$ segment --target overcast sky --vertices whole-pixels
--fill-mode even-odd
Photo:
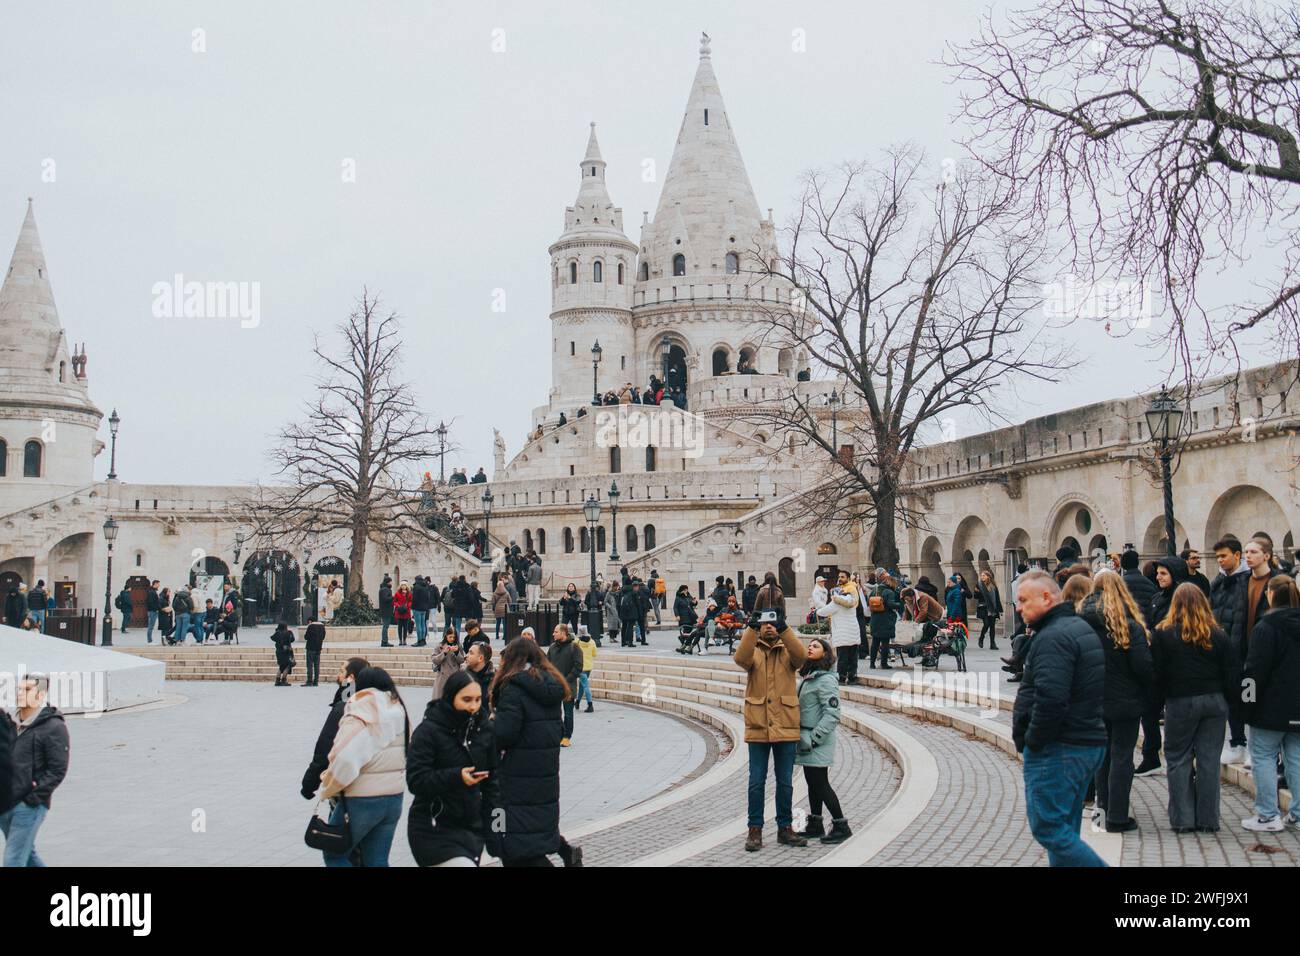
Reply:
[[[564,208],[576,195],[589,122],[596,120],[611,193],[636,241],[642,210],[654,210],[660,183],[641,181],[644,158],[665,173],[698,57],[699,32],[711,33],[714,65],[760,206],[788,216],[804,169],[877,154],[890,144],[913,140],[938,162],[956,155],[955,92],[938,61],[947,42],[972,35],[979,6],[969,2],[821,3],[441,2],[19,2],[0,7],[0,243],[7,257],[31,194],[61,317],[71,342],[86,342],[92,399],[122,416],[117,471],[127,482],[226,483],[271,477],[266,452],[277,426],[297,415],[310,383],[312,333],[331,331],[366,284],[404,317],[405,369],[431,419],[455,419],[454,436],[465,452],[447,464],[491,468],[492,427],[501,429],[513,457],[550,385],[548,246],[562,230]],[[1080,365],[1067,382],[1031,388],[1015,419],[1123,395],[1161,380],[1163,363],[1092,328],[1078,334]],[[246,329],[235,319],[156,318],[152,288],[178,274],[192,280],[260,283],[260,324]],[[505,312],[492,311],[495,289],[505,290]]]

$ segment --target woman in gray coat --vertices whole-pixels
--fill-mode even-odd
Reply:
[[[806,838],[821,837],[821,843],[833,844],[842,842],[852,835],[836,795],[829,783],[829,770],[834,761],[836,733],[840,718],[839,684],[835,668],[835,653],[830,641],[815,636],[809,643],[807,660],[800,672],[802,678],[798,688],[800,723],[800,738],[796,751],[796,764],[802,766],[809,795],[810,813],[807,829],[800,834]],[[822,813],[824,807],[831,815],[832,827],[829,833],[825,832]]]
[[[448,628],[441,643],[436,647],[432,655],[434,683],[432,699],[436,701],[441,699],[444,686],[449,677],[461,669],[465,656],[459,643],[457,631],[452,628]]]
[[[605,589],[603,601],[604,608],[603,617],[606,628],[610,635],[609,640],[613,643],[617,638],[619,631],[618,595],[615,593],[613,583]]]

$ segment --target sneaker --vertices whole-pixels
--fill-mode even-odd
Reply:
[[[1158,759],[1152,760],[1143,759],[1134,772],[1134,776],[1143,776],[1152,775],[1158,773],[1162,770],[1162,765]]]
[[[1284,826],[1289,829],[1300,829],[1300,818],[1293,814],[1288,814],[1283,819]]]
[[[1259,816],[1243,819],[1242,824],[1244,829],[1254,832],[1281,832],[1286,828],[1282,819],[1276,815],[1268,818]]]
[[[1220,762],[1225,765],[1242,763],[1247,757],[1246,748],[1242,746],[1234,746],[1226,744],[1221,754]]]
[[[571,742],[570,738],[566,737],[561,740],[561,747],[567,747],[571,746]]]

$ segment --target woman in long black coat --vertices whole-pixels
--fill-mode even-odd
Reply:
[[[497,760],[491,724],[482,707],[482,693],[478,681],[466,671],[458,671],[448,678],[440,698],[429,702],[423,720],[413,733],[407,759],[406,780],[415,798],[408,817],[408,841],[419,866],[478,866],[497,797],[498,782],[494,774]]]
[[[563,596],[560,601],[563,622],[569,627],[571,635],[577,636],[582,605],[582,597],[578,593],[575,584],[569,583]]]
[[[489,831],[489,847],[505,866],[548,866],[547,854],[561,853],[562,841],[559,830],[560,756],[562,734],[561,703],[573,693],[534,640],[515,640],[506,645],[491,691],[495,744],[501,752],[498,772],[499,792],[499,819]]]

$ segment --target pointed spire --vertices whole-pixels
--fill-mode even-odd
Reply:
[[[66,348],[49,278],[49,274],[34,216],[33,200],[29,197],[26,213],[0,292],[0,368],[17,372],[45,375],[56,368],[58,362],[67,360]]]
[[[606,235],[613,233],[623,237],[621,209],[615,207],[608,193],[605,178],[606,164],[602,157],[596,133],[596,124],[592,121],[586,150],[580,164],[580,189],[574,205],[566,209],[565,238],[579,232],[592,232]]]

